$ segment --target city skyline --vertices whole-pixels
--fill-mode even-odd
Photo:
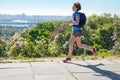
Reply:
[[[97,15],[105,13],[117,14],[120,15],[120,11],[119,9],[120,5],[119,7],[120,1],[118,0],[93,0],[95,1],[87,0],[59,0],[60,1],[56,0],[28,0],[1,0],[0,3],[0,14],[9,14],[13,15],[18,14],[23,14],[23,13],[27,15],[55,15],[66,16],[70,15],[69,16],[73,13],[72,8],[73,3],[76,2],[80,2],[82,6],[82,8],[81,12],[87,13],[85,14],[88,16],[94,14],[99,14]]]

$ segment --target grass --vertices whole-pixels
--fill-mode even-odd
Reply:
[[[16,57],[0,57],[0,63],[11,63],[22,62],[20,63],[25,62],[39,62],[52,61],[50,62],[55,61],[61,61],[67,56],[65,55],[64,55],[56,57],[49,57],[35,58],[30,58],[24,57],[20,55]],[[89,55],[87,54],[83,54],[79,56],[73,56],[71,57],[75,60],[90,60],[105,59],[120,59],[120,54],[119,53],[117,54],[113,54],[110,52],[100,52],[99,51],[98,56]]]

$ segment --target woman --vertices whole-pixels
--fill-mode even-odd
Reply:
[[[81,43],[81,28],[78,27],[79,22],[80,20],[80,16],[78,12],[80,9],[81,11],[81,6],[79,2],[75,2],[77,3],[74,3],[72,8],[73,12],[74,12],[72,16],[74,16],[72,17],[76,19],[73,19],[73,23],[72,21],[69,21],[69,24],[72,24],[72,33],[69,43],[69,49],[67,57],[63,60],[63,62],[67,62],[67,61],[71,60],[71,57],[73,50],[74,43],[76,42],[78,47],[80,48],[84,48],[83,49],[91,51],[93,54],[93,55],[97,55],[97,53],[95,49],[96,48],[90,48],[86,45]]]

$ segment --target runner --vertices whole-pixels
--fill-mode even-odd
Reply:
[[[78,11],[81,10],[81,6],[79,2],[75,2],[77,3],[74,3],[72,8],[73,12],[74,12],[72,16],[74,17],[72,18],[76,18],[72,20],[74,21],[69,21],[69,24],[72,24],[72,32],[71,37],[69,43],[69,49],[67,57],[63,60],[63,62],[67,62],[67,61],[71,60],[71,56],[73,51],[73,46],[76,41],[78,47],[80,48],[84,48],[83,49],[91,51],[93,54],[94,55],[95,55],[96,57],[97,53],[95,48],[91,48],[86,45],[81,43],[81,36],[82,32],[81,34],[81,28],[78,27],[80,19],[80,15],[79,15]]]

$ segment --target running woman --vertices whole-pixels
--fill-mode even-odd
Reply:
[[[94,55],[95,55],[96,57],[97,53],[95,48],[91,48],[86,45],[87,44],[82,44],[81,41],[81,37],[82,33],[81,32],[81,28],[78,27],[79,22],[80,20],[80,16],[78,12],[80,9],[81,11],[81,5],[79,2],[75,2],[77,3],[74,3],[72,9],[74,13],[72,14],[73,18],[76,18],[72,20],[74,21],[70,21],[67,23],[72,24],[72,32],[71,37],[69,43],[69,49],[67,57],[62,61],[65,62],[65,63],[70,60],[71,60],[71,57],[73,50],[74,43],[76,42],[78,47],[80,48],[84,48],[83,49],[91,51],[93,54]]]

